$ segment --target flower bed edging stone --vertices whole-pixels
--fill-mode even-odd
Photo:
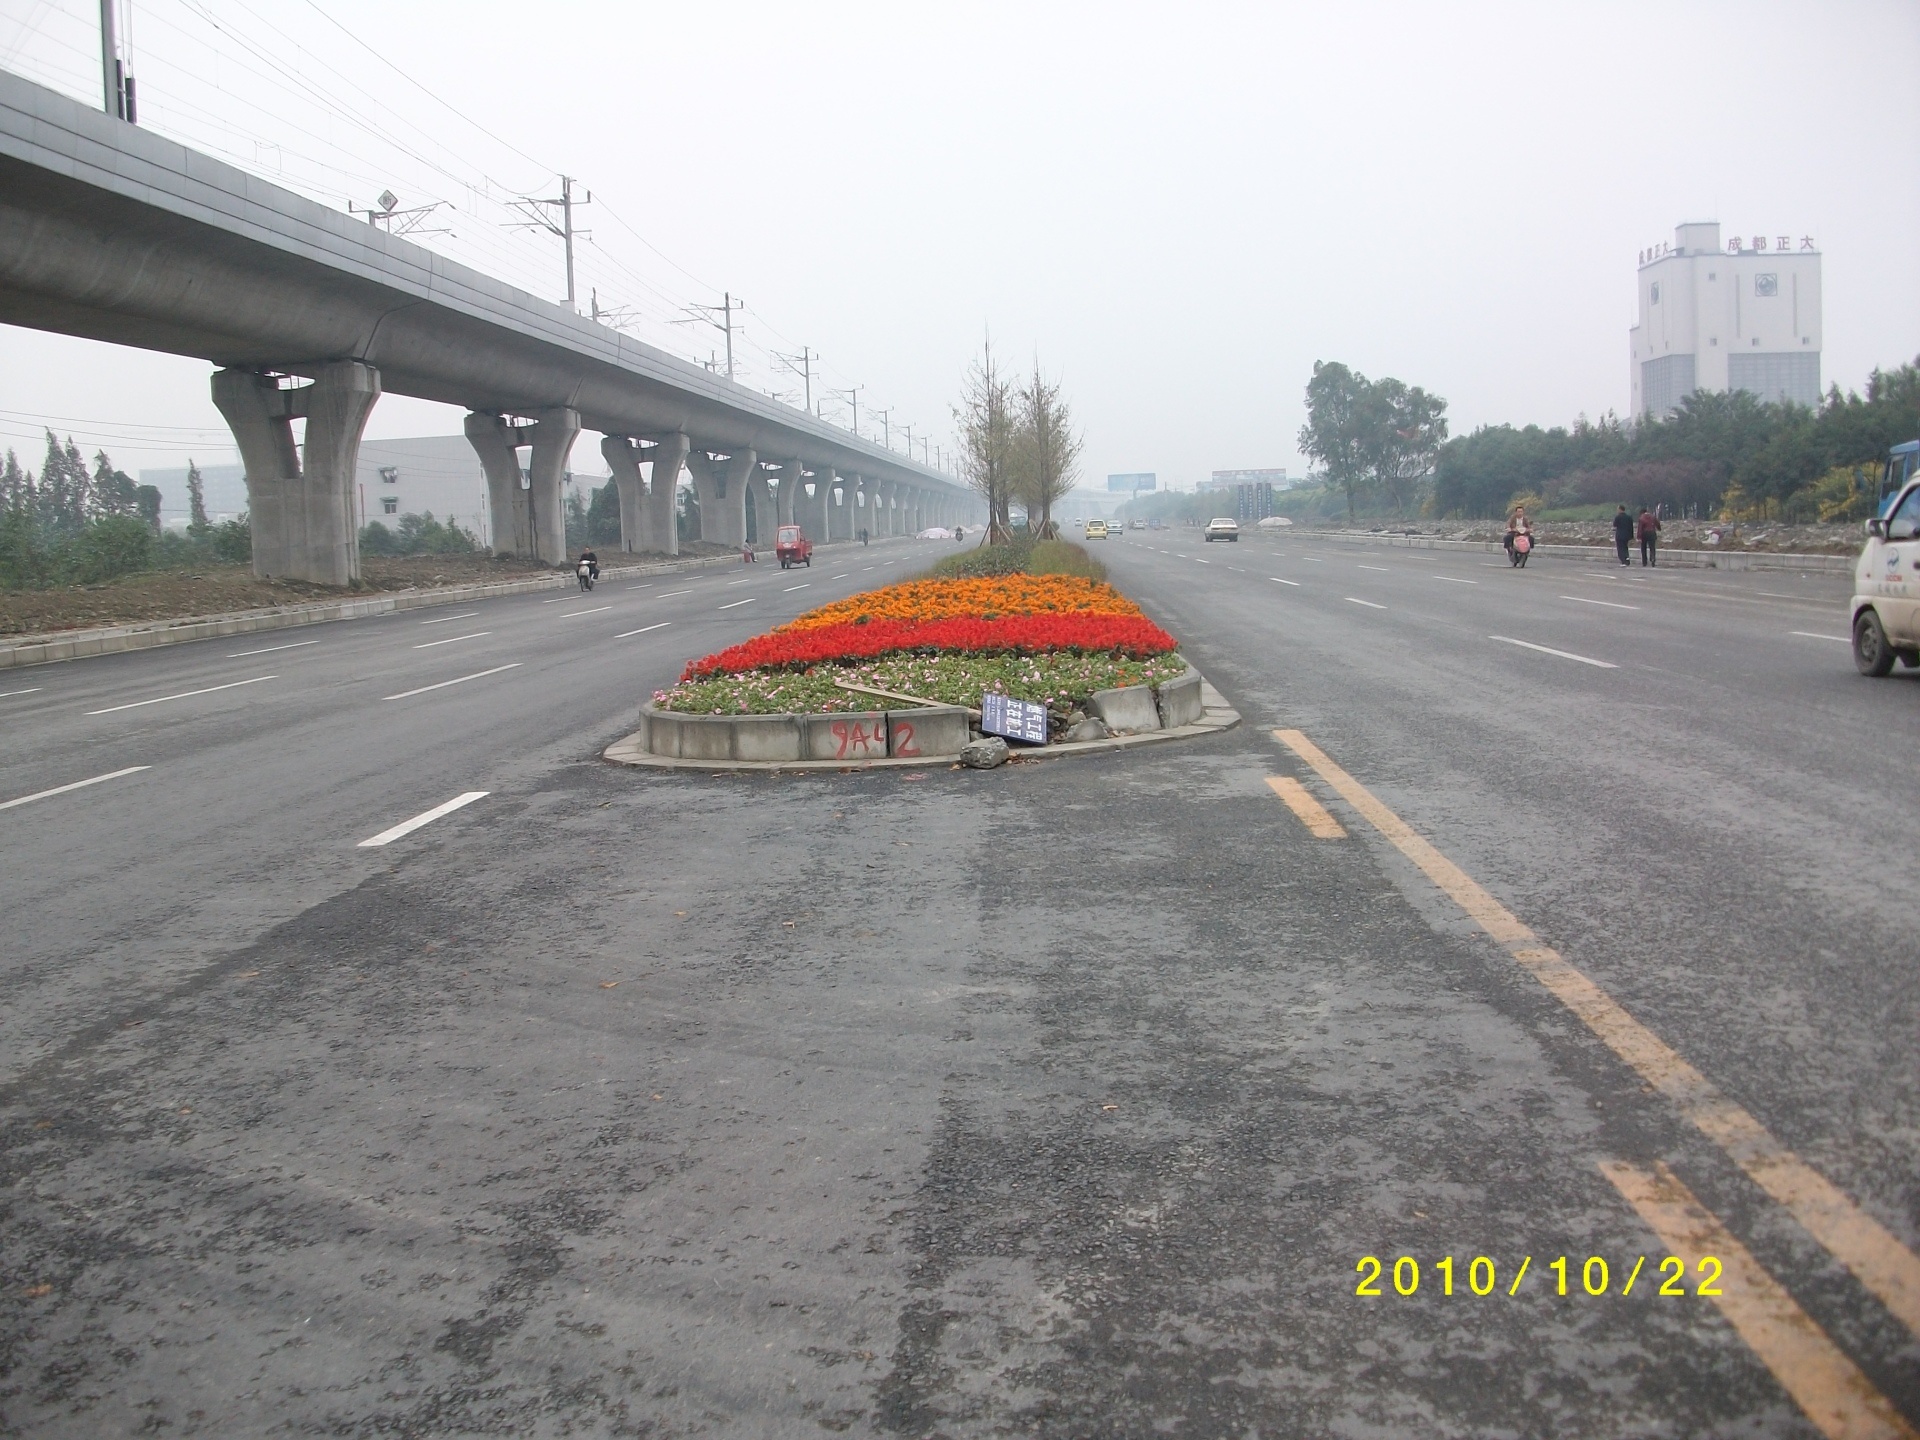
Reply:
[[[720,716],[699,716],[656,710],[649,701],[640,708],[641,729],[608,747],[603,756],[608,762],[644,768],[726,771],[834,770],[909,767],[955,760],[972,735],[968,710],[954,706],[930,706],[880,712]],[[1153,723],[1135,733],[1082,742],[1058,742],[1042,747],[1016,747],[1019,760],[1037,760],[1202,736],[1236,727],[1242,718],[1191,665],[1183,676],[1162,684],[1157,711],[1150,686],[1124,688],[1145,692]]]

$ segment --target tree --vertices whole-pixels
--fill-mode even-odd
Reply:
[[[136,491],[136,507],[140,517],[157,536],[161,532],[162,495],[158,487],[150,485],[139,485]]]
[[[1012,388],[996,368],[989,340],[983,343],[982,358],[969,368],[960,403],[952,409],[960,434],[960,463],[963,479],[986,499],[989,512],[988,541],[993,545],[1012,538],[1009,510],[1012,497],[1016,421]]]
[[[587,512],[586,531],[587,543],[594,546],[617,546],[622,540],[620,506],[617,482],[610,478],[607,484],[594,492]]]
[[[130,476],[114,468],[108,455],[103,450],[96,452],[89,517],[135,515],[138,510],[138,487]]]
[[[1027,510],[1030,528],[1039,538],[1052,539],[1057,535],[1050,511],[1076,484],[1082,441],[1073,431],[1070,408],[1061,395],[1059,384],[1048,384],[1036,360],[1030,381],[1015,394],[1016,426],[1012,457],[1011,493]]]
[[[194,461],[190,458],[186,481],[189,500],[189,524],[187,528],[188,535],[196,539],[205,538],[212,529],[206,509],[203,479]]]
[[[1369,466],[1370,382],[1363,375],[1338,362],[1316,362],[1306,390],[1308,421],[1298,433],[1299,451],[1320,464],[1330,482],[1344,490],[1350,522],[1354,514],[1355,489],[1367,476]]]
[[[1440,448],[1447,438],[1446,400],[1390,377],[1369,386],[1362,407],[1363,446],[1371,479],[1391,495],[1396,514],[1406,513],[1408,489],[1432,474]]]

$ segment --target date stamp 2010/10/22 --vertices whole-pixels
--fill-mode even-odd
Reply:
[[[1555,1295],[1583,1294],[1596,1297],[1614,1294],[1624,1298],[1632,1295],[1648,1257],[1638,1256],[1618,1291],[1612,1288],[1613,1271],[1605,1257],[1589,1256],[1578,1271],[1573,1271],[1567,1255],[1545,1263],[1538,1283],[1545,1285],[1550,1271]],[[1688,1287],[1685,1261],[1670,1254],[1656,1266],[1656,1276],[1664,1277],[1655,1288],[1651,1275],[1642,1292],[1664,1297],[1719,1296],[1723,1265],[1715,1256],[1703,1256],[1698,1261],[1692,1287]],[[1363,1297],[1380,1297],[1390,1293],[1382,1287],[1383,1279],[1390,1279],[1392,1293],[1411,1298],[1422,1289],[1422,1268],[1415,1256],[1401,1255],[1391,1262],[1391,1272],[1378,1256],[1362,1256],[1354,1267],[1360,1279],[1353,1294]],[[1497,1262],[1484,1255],[1474,1257],[1461,1271],[1462,1290],[1483,1298],[1502,1288],[1508,1296],[1517,1296],[1528,1277],[1533,1256],[1525,1256],[1509,1285],[1500,1288]],[[1437,1293],[1448,1297],[1456,1294],[1456,1261],[1451,1254],[1429,1264],[1439,1281]]]

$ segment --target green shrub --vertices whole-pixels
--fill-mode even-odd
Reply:
[[[221,522],[212,527],[209,542],[217,558],[228,563],[250,563],[252,558],[250,520],[244,512],[241,517]]]
[[[99,583],[146,568],[153,549],[153,532],[143,519],[128,514],[101,517],[87,525],[72,545],[73,579],[82,583]]]

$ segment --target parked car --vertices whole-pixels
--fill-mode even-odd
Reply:
[[[788,569],[795,565],[804,565],[810,568],[812,546],[799,525],[785,525],[777,528],[776,555],[781,569]]]
[[[1237,542],[1239,535],[1239,528],[1236,520],[1230,517],[1217,517],[1209,520],[1204,533],[1204,539],[1209,543],[1217,539]]]

